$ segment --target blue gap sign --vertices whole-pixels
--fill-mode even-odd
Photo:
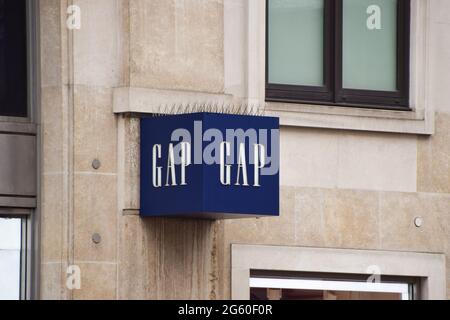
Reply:
[[[207,113],[195,113],[193,114],[173,115],[141,119],[141,217],[172,217],[213,219],[242,218],[266,216],[279,216],[279,118]]]

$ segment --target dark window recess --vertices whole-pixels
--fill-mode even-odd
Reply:
[[[400,110],[409,110],[410,18],[410,0],[369,1],[365,0],[266,0],[266,27],[266,101],[331,105]],[[323,15],[323,24],[316,24],[318,14]],[[379,14],[380,26],[370,18]],[[298,63],[294,62],[297,56]]]
[[[27,37],[26,0],[0,0],[0,116],[19,117],[28,117],[27,70]]]

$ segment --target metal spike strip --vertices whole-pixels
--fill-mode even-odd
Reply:
[[[247,102],[239,104],[222,102],[194,102],[196,103],[188,102],[190,103],[170,104],[161,104],[152,116],[153,117],[160,117],[170,115],[176,115],[205,112],[210,113],[238,115],[259,116],[263,116],[265,113],[265,105],[260,105]]]

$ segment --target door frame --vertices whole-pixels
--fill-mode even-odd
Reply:
[[[252,271],[297,272],[354,275],[365,275],[369,278],[372,274],[373,267],[377,267],[382,276],[397,277],[412,277],[420,279],[420,291],[417,298],[423,300],[446,300],[446,271],[444,254],[361,250],[278,246],[242,245],[232,245],[231,270],[232,276],[231,291],[233,300],[250,300],[250,281]]]

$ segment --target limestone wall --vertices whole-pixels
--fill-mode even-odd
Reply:
[[[283,127],[281,133],[281,217],[218,222],[158,219],[142,219],[136,215],[139,208],[139,129],[137,119],[113,114],[114,88],[133,87],[225,94],[225,90],[224,3],[229,0],[40,0],[43,146],[41,244],[41,296],[45,299],[213,299],[230,297],[230,248],[233,243],[374,249],[447,253],[448,289],[450,293],[450,89],[450,42],[447,30],[450,26],[450,2],[443,0],[428,0],[431,20],[427,103],[436,110],[436,133],[432,137],[415,135]],[[82,11],[82,29],[70,31],[66,27],[66,8],[71,3],[79,5]],[[82,273],[82,290],[69,291],[66,287],[66,266],[79,265]],[[414,227],[415,216],[423,216],[425,223],[421,229]],[[97,171],[91,166],[94,159],[100,160],[102,166]],[[95,232],[102,237],[98,245],[91,240]]]

